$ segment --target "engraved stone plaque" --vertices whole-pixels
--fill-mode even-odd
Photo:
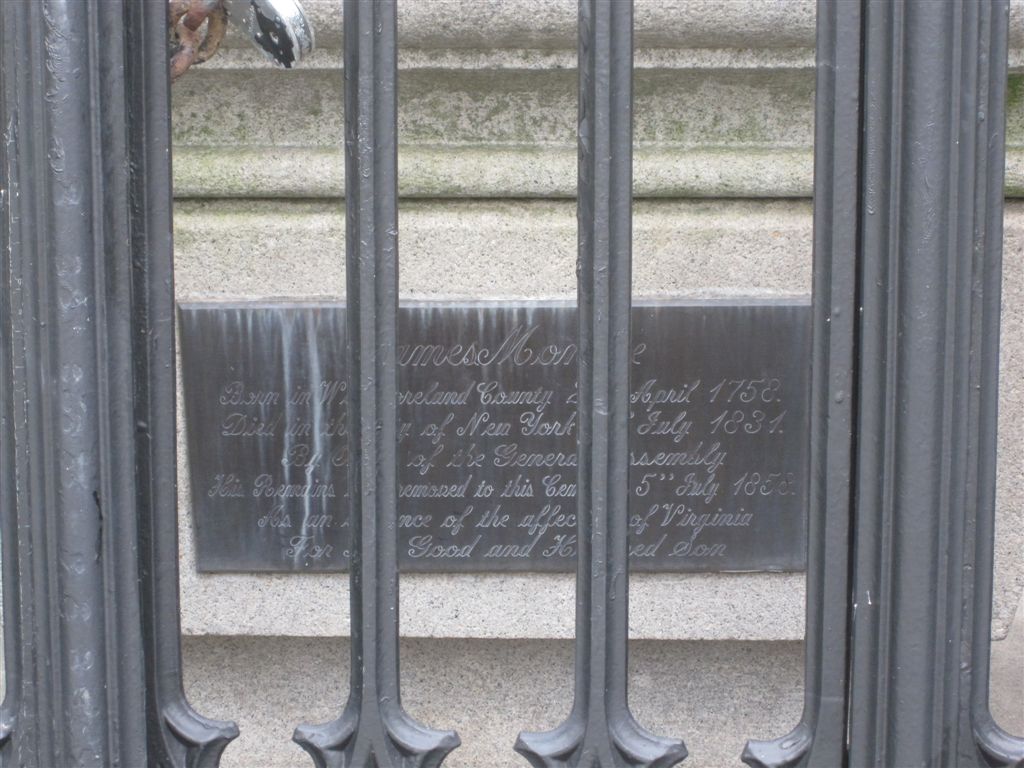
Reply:
[[[401,569],[408,571],[570,571],[576,567],[576,325],[574,305],[563,303],[446,303],[403,304],[399,326],[399,547]],[[650,571],[784,571],[805,567],[809,306],[802,302],[639,302],[633,309],[629,508],[632,568]],[[189,475],[199,571],[341,571],[347,566],[348,532],[345,336],[345,308],[339,304],[202,303],[180,306]]]

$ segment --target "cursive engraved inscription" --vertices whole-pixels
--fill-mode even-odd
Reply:
[[[398,412],[398,532],[401,567],[413,570],[573,570],[577,549],[577,432],[575,313],[571,305],[468,305],[409,306],[400,313]],[[653,570],[793,570],[803,566],[804,544],[807,306],[790,304],[656,304],[634,308],[628,461],[630,554],[634,568]],[[349,536],[347,386],[342,358],[344,311],[339,305],[222,305],[184,306],[182,320],[186,407],[198,559],[200,570],[336,570],[346,568]]]

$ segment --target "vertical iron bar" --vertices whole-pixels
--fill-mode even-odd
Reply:
[[[826,463],[812,470],[813,484],[852,482],[853,493],[847,500],[812,494],[808,606],[808,696],[803,723],[784,740],[749,743],[744,758],[750,765],[773,766],[1007,766],[1024,764],[1024,741],[998,729],[988,710],[993,538],[1008,4],[1000,0],[835,3],[819,2],[818,173],[815,184],[816,211],[843,205],[856,224],[825,235],[820,228],[837,222],[817,216],[816,252],[815,273],[816,336],[832,335],[853,349],[854,375],[814,392],[818,403],[853,400],[854,431],[852,471]],[[828,530],[851,523],[848,548],[833,559],[818,556],[833,543]],[[856,72],[856,58],[830,55],[856,39],[862,73],[839,89],[841,68]],[[856,165],[822,165],[819,160],[856,147]],[[848,668],[845,690],[833,684],[840,671],[825,649]],[[814,381],[822,381],[824,361],[816,341]],[[846,578],[838,563],[850,563],[849,589],[844,595],[837,582]],[[827,430],[815,405],[813,434]],[[845,136],[833,129],[842,114],[849,128]],[[833,697],[842,692],[846,713],[842,718]],[[840,599],[846,604],[845,620],[833,612]],[[833,587],[820,587],[833,568]],[[851,307],[860,315],[852,326],[848,322]]]
[[[18,158],[19,152],[15,149],[18,131],[17,106],[20,95],[15,90],[17,81],[14,77],[22,72],[17,49],[8,42],[16,30],[20,33],[23,22],[18,15],[25,9],[12,6],[0,13],[0,146],[0,291],[0,537],[2,568],[0,586],[3,590],[3,638],[4,696],[0,708],[0,755],[8,749],[21,704],[20,689],[22,684],[20,635],[21,629],[19,612],[10,604],[17,593],[19,566],[17,548],[14,544],[18,539],[18,517],[15,513],[18,500],[16,475],[18,464],[14,433],[15,425],[14,332],[13,287],[11,279],[13,268],[12,258],[20,243],[20,228],[31,226],[30,209],[21,214],[21,222],[16,221],[14,200],[21,195]]]
[[[320,768],[351,766],[438,767],[460,741],[454,732],[434,731],[416,722],[403,710],[400,703],[397,544],[397,365],[396,356],[398,296],[397,155],[397,23],[395,0],[344,0],[344,73],[345,95],[347,340],[350,524],[352,535],[350,575],[352,653],[349,700],[340,718],[320,726],[299,725],[293,736]]]
[[[983,126],[987,117],[990,135],[973,142],[977,177],[986,181],[975,184],[976,227],[986,234],[981,248],[975,246],[974,280],[971,292],[980,292],[983,301],[974,301],[970,342],[979,362],[971,369],[970,386],[973,430],[969,435],[973,445],[968,454],[967,505],[976,504],[976,515],[967,519],[964,543],[965,566],[974,566],[965,576],[962,600],[965,627],[964,650],[960,665],[960,749],[973,752],[975,746],[982,752],[990,765],[1024,764],[1024,739],[1007,734],[995,723],[989,707],[992,608],[997,464],[998,394],[1001,303],[1006,101],[1007,91],[1008,25],[1006,4],[997,4],[992,10],[991,20],[979,30],[978,65],[992,68],[978,79],[979,120]]]
[[[146,666],[148,753],[150,765],[216,768],[227,744],[239,735],[235,723],[212,720],[196,713],[186,701],[182,686],[178,565],[176,381],[172,204],[170,93],[167,59],[167,17],[162,3],[127,2],[123,5],[126,34],[126,70],[129,122],[129,201],[131,218],[133,351],[135,358],[136,487],[140,586],[143,609],[143,651],[151,661]]]
[[[17,548],[12,545],[17,539],[17,516],[12,513],[17,507],[15,473],[17,469],[16,446],[14,439],[14,365],[13,299],[10,277],[12,270],[11,258],[18,243],[18,229],[25,223],[14,223],[14,197],[19,196],[17,154],[14,147],[17,134],[17,123],[10,115],[16,108],[15,81],[17,50],[6,42],[21,20],[13,15],[21,10],[12,6],[0,14],[0,144],[0,537],[2,568],[0,572],[0,586],[3,590],[3,640],[4,696],[0,708],[0,755],[6,749],[15,725],[20,702],[18,691],[22,685],[22,666],[20,662],[20,625],[18,613],[11,605],[18,572]]]
[[[679,763],[687,754],[682,742],[662,738],[645,731],[633,718],[627,703],[628,583],[628,459],[630,358],[632,166],[632,0],[579,0],[579,24],[578,321],[579,325],[577,510],[579,554],[577,577],[576,678],[574,706],[566,722],[547,733],[520,733],[515,748],[537,767],[576,766],[611,768],[622,765],[664,767]]]
[[[820,0],[817,10],[817,54],[815,150],[811,403],[809,432],[808,555],[806,624],[805,699],[801,722],[787,735],[773,741],[748,741],[741,759],[759,768],[818,766],[833,768],[843,764],[846,734],[847,646],[851,509],[854,467],[856,332],[858,316],[857,281],[862,99],[862,3]]]
[[[14,1],[1,3],[4,191],[0,327],[4,436],[0,444],[7,690],[0,722],[0,761],[24,766],[123,765],[213,766],[234,726],[203,720],[190,711],[181,691],[177,603],[176,540],[146,538],[149,522],[174,529],[173,351],[170,334],[170,191],[165,8],[157,3]],[[147,591],[154,573],[160,573],[169,604]],[[154,474],[154,460],[169,462]],[[151,311],[163,313],[160,327]]]

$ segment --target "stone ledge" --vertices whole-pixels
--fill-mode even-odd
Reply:
[[[635,83],[635,144],[687,148],[730,146],[738,148],[810,148],[813,141],[814,73],[800,71],[658,70],[639,74]],[[493,70],[465,71],[424,70],[410,73],[399,82],[398,134],[402,145],[452,147],[575,147],[577,130],[577,80],[575,71]],[[336,71],[304,70],[293,72],[198,71],[176,83],[173,93],[172,131],[176,151],[185,147],[320,147],[333,150],[343,145],[343,73]],[[1011,119],[1009,136],[1024,134]]]
[[[713,0],[635,0],[634,35],[637,48],[812,48],[815,40],[815,0],[733,0],[724,3]],[[572,0],[519,0],[510,3],[499,0],[406,0],[398,5],[399,45],[413,48],[442,49],[530,48],[544,50],[574,48],[577,34],[577,4]],[[335,0],[301,0],[315,28],[318,48],[340,48],[342,36],[342,14]],[[1017,48],[1024,47],[1024,0],[1011,0],[1010,46]],[[245,44],[238,32],[233,31],[225,43],[230,47]]]
[[[678,70],[709,69],[760,70],[810,70],[815,66],[814,48],[805,47],[783,48],[758,48],[637,48],[634,53],[634,67],[636,71],[663,69]],[[440,49],[399,47],[398,68],[401,73],[423,70],[576,70],[578,53],[573,49],[499,48],[444,48]],[[280,70],[276,64],[248,45],[221,48],[214,58],[196,67],[193,72],[217,70]],[[343,59],[339,47],[317,49],[293,71],[343,70]],[[1024,63],[1024,51],[1013,49],[1010,53],[1011,70],[1018,71]]]
[[[733,0],[724,3],[705,0],[635,0],[635,67],[640,68],[810,68],[814,67],[815,0]],[[403,69],[432,68],[460,69],[467,68],[574,68],[576,64],[576,3],[571,0],[519,0],[512,2],[469,0],[406,0],[398,6],[399,67]],[[316,29],[317,50],[299,66],[303,69],[337,69],[341,67],[341,9],[333,0],[303,0]],[[275,66],[246,42],[240,32],[232,26],[220,52],[201,69],[263,69]],[[1024,0],[1010,0],[1010,65],[1012,71],[1024,71]]]
[[[728,70],[649,71],[636,77],[635,182],[637,197],[809,197],[811,191],[814,93],[813,72]],[[574,196],[576,181],[576,86],[574,71],[450,72],[436,70],[411,73],[402,81],[399,114],[401,195],[418,198],[562,198]],[[195,74],[174,87],[175,194],[185,198],[248,197],[255,198],[338,197],[343,189],[341,73],[321,71],[293,73],[208,71]],[[1007,194],[1024,196],[1024,75],[1010,78],[1008,118]]]
[[[400,195],[404,198],[575,198],[577,156],[574,148],[496,146],[492,147],[450,147],[402,146],[399,155]],[[634,192],[637,197],[717,197],[794,198],[810,196],[813,161],[809,152],[789,149],[734,148],[668,149],[638,147],[634,153]],[[174,173],[176,198],[339,198],[344,191],[344,163],[341,149],[294,147],[243,148],[183,147],[175,151]],[[1020,170],[1020,185],[1024,189],[1024,152],[1013,167]]]
[[[804,574],[633,574],[630,580],[630,636],[641,639],[795,640],[804,638]],[[401,632],[406,637],[538,638],[555,639],[573,637],[575,629],[575,579],[571,574],[404,574],[401,579]],[[187,635],[227,635],[348,636],[349,621],[348,579],[346,574],[230,575],[199,575],[182,573],[182,632]]]
[[[576,198],[577,155],[573,147],[459,146],[453,147],[406,145],[399,149],[399,194],[406,199]],[[813,182],[813,158],[810,149],[717,147],[681,148],[640,146],[634,149],[634,194],[636,198],[811,198]],[[340,198],[344,189],[344,163],[341,151],[318,147],[183,147],[174,152],[174,186],[177,199],[249,198],[253,199]],[[1006,195],[1011,198],[1024,197],[1024,148],[1008,148],[1006,160]]]
[[[577,3],[573,0],[519,0],[510,3],[499,0],[406,0],[398,5],[399,45],[416,48],[530,48],[546,50],[575,47],[577,31]],[[637,0],[635,4],[634,33],[637,46],[670,48],[759,47],[805,47],[813,45],[815,25],[814,0],[790,0],[781,3],[762,0],[735,0],[725,3],[702,0]],[[340,5],[332,0],[301,0],[315,29],[318,48],[340,48],[342,37],[342,17]],[[226,42],[229,47],[244,44],[239,33],[233,30]]]
[[[814,77],[811,71],[652,70],[636,76],[634,142],[638,148],[677,150],[811,150],[814,137]],[[398,124],[400,145],[411,148],[542,149],[575,149],[577,136],[577,83],[574,71],[429,71],[410,72],[399,84]],[[174,149],[216,148],[261,150],[274,147],[340,149],[343,138],[342,74],[338,71],[304,71],[294,73],[217,71],[198,71],[174,85],[172,119]],[[1007,141],[1011,148],[1024,148],[1024,74],[1009,77],[1007,107]]]
[[[637,48],[634,53],[634,70],[639,73],[648,70],[813,70],[816,64],[814,48],[808,47],[777,48]],[[398,68],[401,73],[419,70],[576,70],[577,52],[569,49],[541,50],[528,48],[470,49],[430,49],[405,47],[398,50]],[[281,70],[276,64],[248,45],[222,48],[214,58],[194,68],[190,74],[203,71],[262,70]],[[321,49],[315,51],[292,72],[338,70],[344,69],[340,48]],[[1015,46],[1008,51],[1009,72],[1016,74],[1024,73],[1024,49]]]

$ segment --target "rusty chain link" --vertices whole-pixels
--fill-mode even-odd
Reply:
[[[184,74],[192,64],[200,64],[211,58],[217,51],[227,29],[228,15],[223,0],[169,0],[168,9],[172,43],[177,47],[170,60],[170,73],[172,81]]]

